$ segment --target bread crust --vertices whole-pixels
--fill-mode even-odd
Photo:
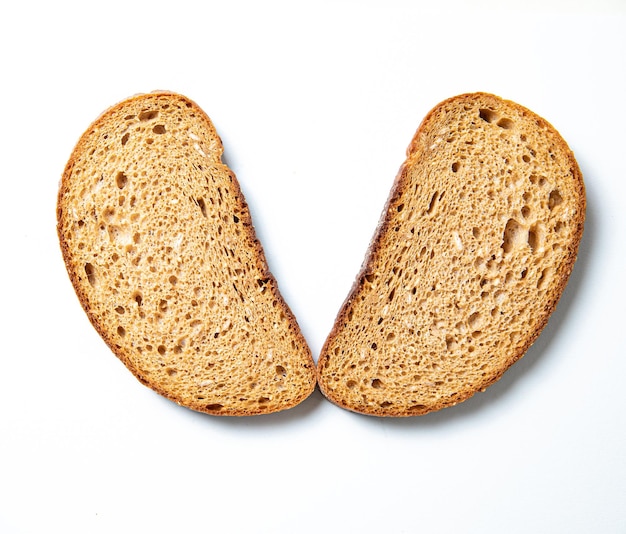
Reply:
[[[316,385],[315,366],[308,346],[295,317],[281,295],[275,278],[269,270],[263,249],[257,237],[246,201],[234,173],[221,162],[223,147],[220,139],[210,119],[196,103],[183,95],[167,91],[156,91],[151,93],[141,93],[108,108],[94,121],[81,137],[73,150],[62,175],[57,198],[57,231],[62,255],[69,276],[78,298],[92,325],[112,351],[135,376],[140,382],[172,401],[196,411],[222,416],[258,415],[288,409],[300,403],[312,393]],[[112,115],[122,109],[135,109],[143,103],[150,104],[156,101],[171,102],[182,102],[206,131],[207,137],[213,140],[210,150],[203,155],[220,171],[228,174],[231,198],[233,197],[241,233],[238,245],[252,262],[260,284],[269,297],[268,302],[279,311],[283,320],[279,332],[291,341],[292,353],[288,364],[298,368],[289,370],[290,375],[297,374],[299,378],[293,384],[281,382],[282,389],[291,389],[285,399],[274,402],[272,384],[268,384],[261,402],[222,404],[221,396],[209,402],[210,395],[197,395],[198,399],[182,394],[162,380],[157,380],[137,364],[137,357],[130,357],[128,346],[121,344],[119,338],[103,318],[100,308],[103,303],[95,301],[93,294],[88,294],[82,265],[77,264],[77,252],[71,228],[73,223],[71,214],[74,208],[77,179],[73,173],[79,159],[84,157],[92,141],[93,133],[109,128]],[[235,361],[233,367],[245,367],[250,354],[236,354],[234,350],[231,356]],[[272,344],[272,340],[268,338],[261,341]],[[268,335],[258,331],[259,336]]]
[[[586,204],[583,178],[573,153],[554,127],[544,119],[519,104],[488,93],[479,92],[459,95],[445,100],[430,110],[419,126],[407,149],[407,157],[396,176],[380,219],[362,265],[352,286],[339,311],[333,326],[322,348],[317,366],[318,384],[323,394],[333,403],[345,409],[368,415],[387,417],[405,417],[425,414],[455,405],[466,400],[499,380],[507,369],[524,355],[540,334],[554,310],[567,283],[575,262],[584,227]],[[479,105],[484,108],[511,111],[533,123],[547,135],[567,162],[576,206],[571,224],[572,229],[567,253],[557,266],[536,321],[516,343],[509,353],[497,355],[502,359],[497,368],[479,383],[457,385],[452,395],[436,395],[432,402],[409,405],[402,398],[412,396],[408,391],[396,392],[383,402],[355,402],[345,385],[333,385],[340,373],[330,365],[332,347],[336,347],[339,335],[355,322],[353,304],[362,296],[366,279],[380,262],[380,258],[386,254],[385,242],[394,231],[392,215],[396,213],[399,202],[406,202],[406,189],[415,185],[410,178],[416,166],[426,166],[430,162],[424,148],[424,138],[432,133],[443,110],[465,105],[468,109]],[[417,387],[424,386],[416,382]]]

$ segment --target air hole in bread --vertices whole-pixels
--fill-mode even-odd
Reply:
[[[115,210],[113,207],[109,207],[104,211],[103,215],[104,219],[108,222],[112,221],[115,215]]]
[[[494,296],[496,304],[500,305],[504,303],[504,302],[507,298],[507,292],[503,290],[499,290],[495,292]],[[507,273],[507,279],[511,274],[512,273]]]
[[[178,371],[174,368],[170,367],[166,367],[168,368],[165,368],[165,371],[168,376],[173,377],[177,375],[178,373]]]
[[[373,379],[371,383],[371,386],[376,389],[379,389],[383,387],[383,384],[381,380],[376,378],[377,379]]]
[[[269,280],[268,278],[266,279],[257,279],[257,283],[260,288],[261,292],[265,291],[266,287],[265,286]]]
[[[439,203],[443,198],[445,194],[445,191],[440,194],[436,192],[434,196],[432,198],[429,207],[427,211],[428,214],[431,215],[435,212],[437,207]]]
[[[166,347],[163,345],[159,345],[157,349],[158,353],[163,356],[166,352]]]
[[[146,111],[142,111],[138,116],[138,119],[143,122],[152,120],[158,117],[159,112],[155,110],[144,110]]]
[[[445,339],[446,349],[449,351],[453,350],[459,345],[456,341],[452,336],[448,335],[447,335]]]
[[[434,210],[436,203],[438,195],[438,194],[437,190],[432,196],[428,207],[426,211],[426,213],[431,214]]]
[[[543,240],[543,228],[538,224],[531,227],[528,232],[528,243],[530,247],[533,252],[540,248]]]
[[[545,268],[542,272],[537,282],[537,288],[540,290],[544,289],[545,287],[548,283],[552,272],[552,268]]]
[[[135,302],[136,302],[138,306],[142,306],[143,302],[143,298],[141,293],[139,292],[135,292],[132,297]]]
[[[563,199],[561,195],[557,189],[552,190],[549,195],[548,206],[550,210],[553,210],[563,202]]]
[[[122,136],[121,141],[122,146],[123,146],[128,142],[129,138],[129,133],[127,132]]]
[[[460,166],[459,162],[454,162],[451,166],[452,173],[453,171],[455,174],[458,170]]]
[[[206,219],[207,215],[206,206],[205,202],[203,198],[200,198],[196,200],[196,201],[201,211],[202,214]]]
[[[125,330],[122,326],[118,326],[117,330],[117,334],[121,337],[123,337],[126,335],[126,331]]]
[[[546,178],[544,176],[540,176],[532,174],[529,178],[530,182],[534,185],[539,185],[540,187],[544,187],[547,182]]]
[[[209,412],[217,412],[223,409],[223,405],[218,403],[213,403],[215,404],[209,404],[205,406],[205,409]]]
[[[496,112],[490,109],[482,108],[480,109],[479,110],[479,117],[486,122],[490,123],[494,122],[497,118],[498,116]]]
[[[97,285],[97,279],[96,272],[94,266],[90,263],[86,263],[84,267],[84,270],[87,276],[88,281],[91,286],[94,287]]]
[[[510,119],[506,118],[502,118],[497,122],[497,126],[504,129],[512,129],[514,126],[514,122]]]
[[[475,329],[480,325],[482,320],[480,312],[473,312],[475,313],[471,314],[468,320],[468,325],[469,323],[470,328]]]
[[[166,129],[164,125],[162,124],[157,124],[159,125],[155,125],[152,130],[155,134],[164,134],[166,131]]]
[[[505,254],[508,254],[525,242],[527,241],[527,232],[521,224],[514,219],[509,219],[505,227],[503,237],[503,241],[501,246]]]

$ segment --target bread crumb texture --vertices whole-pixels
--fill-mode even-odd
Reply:
[[[582,175],[567,144],[550,124],[525,108],[487,93],[466,94],[442,102],[426,116],[410,145],[361,270],[325,344],[318,363],[318,379],[322,392],[332,401],[345,408],[370,415],[393,416],[419,415],[457,404],[492,384],[528,349],[544,327],[565,286],[573,266],[582,235],[585,213],[585,195]]]
[[[59,240],[69,275],[89,319],[112,350],[141,382],[172,400],[191,409],[218,415],[249,415],[274,412],[292,407],[306,398],[315,388],[315,367],[309,349],[268,268],[261,245],[256,238],[247,205],[234,174],[221,162],[222,144],[208,116],[191,100],[173,93],[151,93],[133,97],[105,111],[83,135],[71,156],[61,182],[57,208]]]

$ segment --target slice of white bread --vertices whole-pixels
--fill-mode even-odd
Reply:
[[[210,119],[193,101],[175,93],[157,92],[133,97],[107,110],[83,134],[71,155],[61,181],[57,204],[58,234],[66,267],[79,299],[94,327],[112,350],[140,381],[167,398],[191,409],[217,415],[251,415],[274,412],[295,406],[315,390],[315,364],[296,320],[280,294],[254,230],[249,210],[233,172],[221,162],[223,147]]]
[[[583,231],[586,202],[582,175],[571,151],[553,126],[526,108],[492,95],[480,93],[462,95],[442,102],[426,116],[408,148],[406,160],[398,174],[363,265],[323,347],[318,364],[318,381],[321,391],[337,405],[360,413],[383,416],[420,415],[459,403],[491,385],[530,347],[546,324],[561,295],[574,264]]]

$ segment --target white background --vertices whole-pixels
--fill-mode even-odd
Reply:
[[[218,532],[223,533],[622,533],[626,532],[626,349],[625,337],[626,197],[626,5],[622,0],[489,2],[416,2],[386,1],[244,2],[134,1],[73,2],[5,2],[0,9],[1,288],[0,409],[0,533]],[[84,316],[64,270],[55,231],[55,197],[61,172],[77,139],[102,110],[129,95],[167,88],[192,97],[211,116],[225,144],[225,159],[238,176],[272,270],[316,357],[357,271],[411,137],[427,111],[446,97],[477,90],[492,92],[530,108],[554,124],[574,150],[585,178],[588,201],[587,221],[579,259],[560,305],[536,345],[495,385],[461,405],[422,417],[396,420],[365,417],[338,409],[316,392],[293,411],[253,418],[217,418],[180,408],[140,385],[103,343]]]

